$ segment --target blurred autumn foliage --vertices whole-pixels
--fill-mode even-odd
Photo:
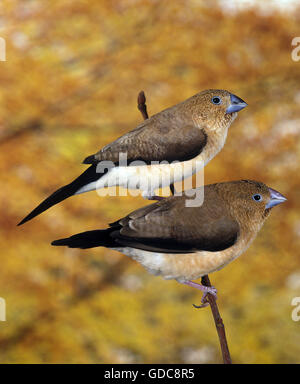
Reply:
[[[100,197],[94,192],[69,199],[21,227],[16,227],[17,222],[51,192],[70,181],[86,168],[80,163],[85,157],[137,125],[143,119],[136,107],[136,97],[141,88],[145,91],[150,116],[206,88],[226,88],[244,99],[250,104],[231,127],[224,150],[205,168],[205,183],[247,178],[260,180],[287,196],[288,202],[274,210],[255,242],[245,254],[221,271],[210,276],[219,291],[219,306],[225,323],[233,361],[240,363],[300,363],[299,323],[292,321],[292,298],[300,295],[300,107],[300,63],[291,60],[292,38],[299,35],[300,9],[282,13],[269,7],[264,11],[245,7],[238,12],[230,12],[216,1],[126,0],[31,1],[1,0],[0,34],[7,42],[7,62],[0,62],[0,144],[1,200],[0,231],[1,253],[0,296],[6,299],[7,322],[0,322],[0,363],[129,363],[222,362],[210,309],[194,310],[192,303],[199,304],[201,294],[193,289],[149,275],[135,262],[116,252],[100,248],[84,251],[50,247],[52,240],[86,230],[100,228],[146,203],[141,197]]]

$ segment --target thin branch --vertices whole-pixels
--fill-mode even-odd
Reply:
[[[145,120],[149,118],[147,110],[146,99],[144,91],[140,91],[140,92],[138,95],[137,101],[138,103],[138,108],[142,115],[144,119]],[[170,184],[170,189],[173,196],[175,193],[175,188],[174,184]]]
[[[174,183],[170,184],[169,188],[170,187],[171,194],[174,195],[176,192],[174,184],[172,184]]]
[[[207,294],[207,299],[210,305],[218,335],[220,343],[223,359],[224,364],[233,364],[231,359],[225,332],[225,327],[222,319],[219,312],[215,297],[211,294]],[[146,99],[145,95],[143,91],[141,91],[138,96],[138,108],[142,114],[145,121],[149,117],[147,112]],[[202,284],[203,285],[211,287],[210,279],[209,279],[208,275],[204,275],[201,280]],[[175,189],[173,184],[170,185],[171,192],[174,196]]]
[[[144,92],[145,91],[140,91],[140,93],[138,95],[138,100],[137,98],[138,104],[138,108],[140,111],[144,119],[145,120],[149,118],[147,110],[146,102],[146,98]]]
[[[224,364],[232,364],[232,360],[231,359],[227,341],[225,331],[225,327],[222,319],[219,312],[215,297],[211,294],[208,294],[207,297],[208,302],[209,302],[214,319],[220,343],[222,354]],[[202,285],[208,286],[211,287],[210,279],[209,279],[208,275],[206,275],[202,277],[201,281]]]

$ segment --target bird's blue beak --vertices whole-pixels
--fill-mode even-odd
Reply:
[[[271,208],[286,201],[287,199],[281,194],[277,191],[271,188],[269,188],[270,194],[270,199],[268,203],[266,205],[266,209],[269,208]]]
[[[240,98],[237,96],[233,94],[230,94],[230,100],[231,102],[228,108],[227,107],[226,113],[232,113],[237,112],[241,110],[247,106],[248,104]]]

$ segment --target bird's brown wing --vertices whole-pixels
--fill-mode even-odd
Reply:
[[[205,189],[205,200],[201,207],[193,208],[185,206],[186,196],[178,197],[172,197],[148,206],[136,211],[111,226],[118,224],[121,228],[112,233],[114,240],[121,245],[155,252],[174,253],[187,253],[204,250],[207,251],[220,251],[230,247],[235,243],[239,234],[239,226],[236,220],[230,214],[224,202],[212,188]]]
[[[201,153],[207,142],[207,138],[203,129],[190,125],[186,125],[182,126],[181,122],[159,121],[151,118],[138,127],[134,130],[124,135],[118,139],[102,148],[97,154],[87,157],[83,163],[96,163],[100,161],[111,161],[116,164],[119,162],[119,153],[126,153],[128,162],[140,160],[148,164],[152,161],[166,161],[171,162],[176,160],[183,161],[191,159]]]

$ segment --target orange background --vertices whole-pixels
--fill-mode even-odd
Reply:
[[[211,275],[212,282],[218,289],[220,310],[225,323],[233,361],[241,363],[299,363],[300,350],[299,323],[292,321],[292,298],[300,295],[299,249],[300,245],[300,167],[300,63],[291,59],[291,40],[299,34],[300,9],[282,13],[275,9],[242,8],[239,12],[230,11],[216,1],[174,1],[168,0],[42,1],[1,0],[0,34],[7,42],[7,61],[0,63],[0,157],[1,189],[0,241],[1,249],[0,294],[7,304],[7,322],[0,322],[0,362],[5,363],[213,363],[222,361],[210,309],[194,310],[192,303],[200,304],[200,293],[188,287],[147,274],[140,265],[120,254],[101,248],[84,251],[50,247],[52,240],[86,230],[101,228],[131,211],[146,204],[142,197],[99,197],[94,191],[69,199],[21,227],[16,227],[17,222],[54,190],[72,180],[85,169],[82,160],[122,134],[134,128],[142,119],[136,107],[137,94],[142,89],[146,92],[149,115],[153,114],[207,88],[227,89],[247,101],[249,105],[238,117],[230,129],[225,148],[205,169],[205,183],[249,178],[262,181],[287,196],[288,202],[274,210],[256,240],[247,252],[220,272]]]

